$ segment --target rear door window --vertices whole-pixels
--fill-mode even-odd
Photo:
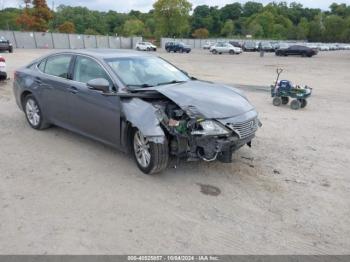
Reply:
[[[47,59],[45,68],[44,72],[47,74],[63,78],[68,78],[68,75],[70,64],[72,57],[71,55],[55,55],[57,56],[50,57]]]

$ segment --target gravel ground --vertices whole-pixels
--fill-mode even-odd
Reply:
[[[43,131],[35,131],[28,126],[22,112],[16,107],[12,92],[12,83],[0,84],[0,254],[131,254],[180,253],[251,254],[348,254],[350,247],[350,135],[350,73],[350,52],[344,51],[322,53],[313,58],[287,57],[276,57],[270,53],[261,59],[258,53],[246,53],[239,56],[221,55],[215,56],[203,51],[196,51],[189,54],[159,54],[198,78],[233,84],[260,86],[267,86],[274,81],[276,67],[283,67],[285,71],[283,78],[314,87],[314,93],[307,108],[299,111],[293,111],[288,107],[273,108],[268,92],[263,88],[244,88],[248,97],[258,109],[263,126],[258,132],[252,148],[245,147],[236,153],[232,164],[210,163],[182,163],[175,169],[171,167],[159,176],[145,176],[138,170],[131,157],[101,144],[56,127]],[[1,54],[6,58],[11,78],[14,69],[48,52],[48,50],[16,50],[13,54]],[[214,195],[206,194],[209,185],[214,187]]]

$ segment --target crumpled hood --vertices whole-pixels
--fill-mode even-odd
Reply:
[[[254,109],[254,108],[244,96],[240,90],[230,87],[224,85],[201,81],[191,81],[183,83],[174,84],[152,88],[167,97],[174,102],[184,110],[190,106],[196,108],[198,112],[202,114],[205,118],[214,119],[225,118],[237,116],[245,113]]]

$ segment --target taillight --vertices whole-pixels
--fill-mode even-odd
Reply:
[[[6,62],[4,57],[1,57],[0,55],[0,62]]]

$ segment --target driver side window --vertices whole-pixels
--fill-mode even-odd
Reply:
[[[112,82],[105,70],[95,61],[94,60],[87,57],[79,56],[78,56],[75,63],[73,80],[78,82],[85,83],[89,82],[89,81],[94,79],[101,78],[106,79],[110,84],[110,86],[112,86]]]

